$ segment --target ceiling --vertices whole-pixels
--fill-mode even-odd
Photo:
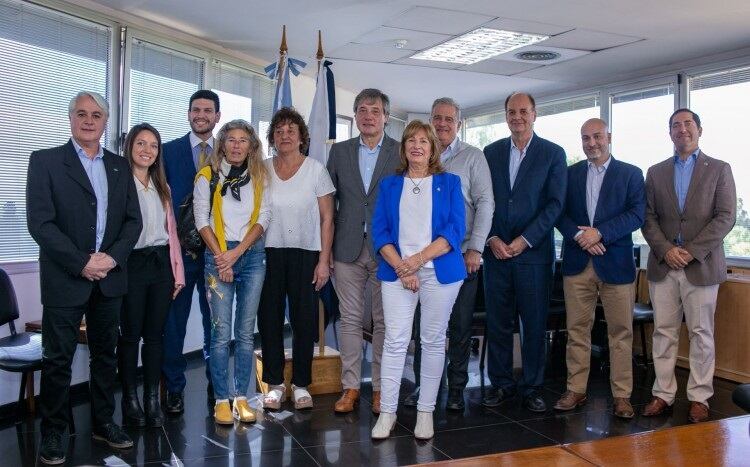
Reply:
[[[211,3],[204,0],[93,0],[98,4],[150,20],[270,63],[277,58],[282,24],[286,25],[290,56],[312,63],[316,48],[317,29],[322,30],[325,54],[334,62],[333,69],[337,85],[355,92],[366,87],[378,87],[390,96],[394,109],[400,112],[426,112],[435,97],[449,95],[467,108],[503,100],[508,93],[519,90],[546,95],[632,78],[661,67],[735,50],[750,47],[750,0],[725,0],[716,4],[702,0],[635,0],[613,1],[589,0],[527,0],[523,2],[502,0],[465,0],[461,2],[442,0],[279,0],[275,1],[227,0]],[[414,53],[480,26],[549,35],[549,39],[526,48],[538,50],[552,48],[562,54],[561,59],[546,65],[519,61],[512,55],[522,49],[468,66],[410,59]],[[395,40],[407,40],[403,49],[394,47]],[[312,74],[315,68],[309,65],[303,73]]]

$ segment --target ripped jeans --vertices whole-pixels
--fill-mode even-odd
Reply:
[[[247,395],[253,363],[254,333],[256,316],[265,275],[265,261],[264,238],[260,239],[240,257],[233,266],[234,277],[233,282],[227,283],[220,280],[213,254],[207,249],[205,255],[205,277],[206,291],[211,314],[210,370],[216,400]],[[232,335],[232,305],[236,298],[234,325],[235,351],[234,356],[234,386],[231,390],[228,383],[229,345]],[[227,241],[228,249],[234,248],[239,242]]]

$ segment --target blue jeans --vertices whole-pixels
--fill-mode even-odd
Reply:
[[[234,280],[230,283],[220,281],[213,254],[207,249],[205,256],[205,280],[208,301],[211,313],[211,324],[210,369],[216,400],[230,398],[228,383],[229,345],[231,339],[232,323],[232,300],[236,298],[234,329],[235,346],[234,375],[234,386],[233,397],[246,396],[253,364],[254,333],[256,316],[265,275],[265,257],[264,242],[261,238],[237,260],[233,267]],[[234,248],[239,242],[227,242],[228,249]]]

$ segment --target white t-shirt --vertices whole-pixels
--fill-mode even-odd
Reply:
[[[228,189],[222,200],[222,215],[226,241],[242,241],[247,233],[251,216],[254,208],[254,185],[252,179],[240,188],[240,195],[241,201],[237,201]],[[211,200],[209,200],[209,181],[204,177],[199,177],[194,186],[194,197],[193,206],[195,223],[198,231],[207,225],[214,230],[214,213],[212,209],[209,218],[209,208]],[[271,212],[268,197],[269,188],[265,187],[263,195],[257,223],[267,231],[271,216]],[[225,178],[224,174],[228,174],[231,167],[224,159],[221,166],[218,185],[216,189],[220,190]]]
[[[318,198],[335,192],[335,188],[327,170],[321,163],[314,159],[306,157],[304,161],[295,174],[287,180],[281,180],[276,173],[273,164],[274,158],[270,158],[265,161],[270,177],[270,200],[273,216],[267,230],[265,246],[276,248],[296,248],[314,251],[321,251],[321,231]]]
[[[419,253],[432,242],[432,175],[425,178],[412,178],[413,183],[408,177],[404,177],[404,183],[399,205],[399,225],[398,240],[402,257],[407,257]],[[423,267],[434,268],[432,261],[427,261]],[[419,193],[414,193],[416,183]]]

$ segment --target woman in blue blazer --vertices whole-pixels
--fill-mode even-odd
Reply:
[[[385,340],[381,364],[381,413],[371,435],[373,439],[387,438],[395,424],[399,390],[416,304],[421,303],[421,325],[420,330],[422,350],[421,386],[415,435],[419,440],[433,437],[432,416],[444,363],[446,330],[452,308],[466,273],[460,246],[465,233],[465,213],[459,176],[443,172],[440,162],[439,143],[433,127],[416,119],[406,127],[402,138],[400,174],[382,179],[372,222],[372,239],[378,262],[377,276],[382,282],[381,290],[385,320]]]

